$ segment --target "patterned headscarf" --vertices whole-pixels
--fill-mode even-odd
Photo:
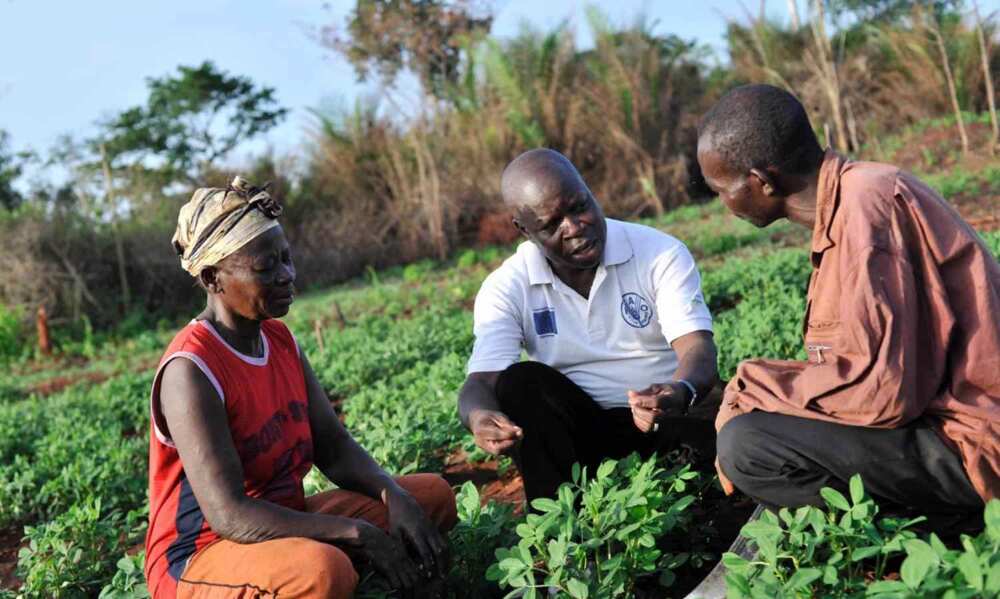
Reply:
[[[283,208],[268,194],[267,187],[256,187],[237,175],[227,188],[200,188],[195,191],[190,201],[181,208],[178,218],[178,225],[172,240],[173,245],[181,259],[182,267],[196,278],[206,266],[214,265],[235,252],[263,233],[278,225],[277,219]]]

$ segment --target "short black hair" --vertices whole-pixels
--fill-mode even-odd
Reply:
[[[791,93],[767,84],[752,84],[735,88],[724,95],[704,116],[699,127],[699,140],[706,139],[731,169],[744,173],[753,168],[763,169],[774,166],[793,174],[801,174],[811,171],[822,159],[823,154],[803,105]]]

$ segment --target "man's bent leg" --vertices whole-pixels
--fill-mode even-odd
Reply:
[[[718,435],[718,455],[721,468],[739,489],[769,508],[807,505],[824,506],[819,490],[825,486],[845,490],[849,479],[856,473],[861,475],[867,491],[875,500],[909,507],[925,513],[959,513],[981,510],[983,504],[966,476],[961,460],[926,423],[918,422],[894,430],[852,426],[758,411],[736,417],[725,425]]]
[[[514,456],[524,481],[525,493],[529,503],[536,498],[554,496],[560,484],[570,480],[573,463],[594,466],[603,457],[621,457],[633,449],[638,431],[632,427],[630,419],[621,418],[618,410],[604,410],[584,391],[564,375],[549,366],[536,362],[521,362],[511,366],[501,373],[496,384],[496,394],[502,411],[524,430],[524,436]]]
[[[338,548],[328,544],[304,538],[285,538],[249,544],[241,544],[225,540],[217,541],[196,553],[178,581],[177,599],[242,599],[257,598],[306,599],[347,599],[352,596],[358,581],[358,576],[348,556]]]
[[[436,474],[419,473],[396,478],[396,482],[414,497],[431,520],[442,533],[449,531],[457,523],[457,513],[454,493],[446,481]],[[305,498],[307,511],[354,518],[363,519],[385,530],[389,527],[388,510],[382,502],[361,494],[350,491],[336,489]]]

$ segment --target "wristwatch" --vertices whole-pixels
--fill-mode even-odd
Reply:
[[[687,404],[685,409],[685,413],[692,408],[695,404],[698,398],[698,393],[696,389],[693,384],[686,380],[682,379],[678,379],[674,382],[677,382],[685,386],[691,392],[691,397]]]

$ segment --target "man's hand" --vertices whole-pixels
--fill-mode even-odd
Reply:
[[[470,429],[474,436],[475,443],[485,451],[493,455],[497,455],[509,451],[523,436],[523,430],[511,421],[502,412],[490,410],[474,410],[469,417]]]
[[[388,510],[390,535],[412,549],[411,553],[417,556],[417,568],[424,578],[431,578],[436,575],[442,577],[446,574],[449,560],[446,543],[434,524],[428,519],[425,512],[414,498],[402,488],[383,490],[383,500]]]
[[[645,433],[652,431],[657,423],[665,417],[684,415],[687,411],[687,404],[690,399],[690,391],[681,383],[674,382],[662,384],[654,384],[643,390],[639,391],[629,390],[627,393],[634,423],[639,430]]]

